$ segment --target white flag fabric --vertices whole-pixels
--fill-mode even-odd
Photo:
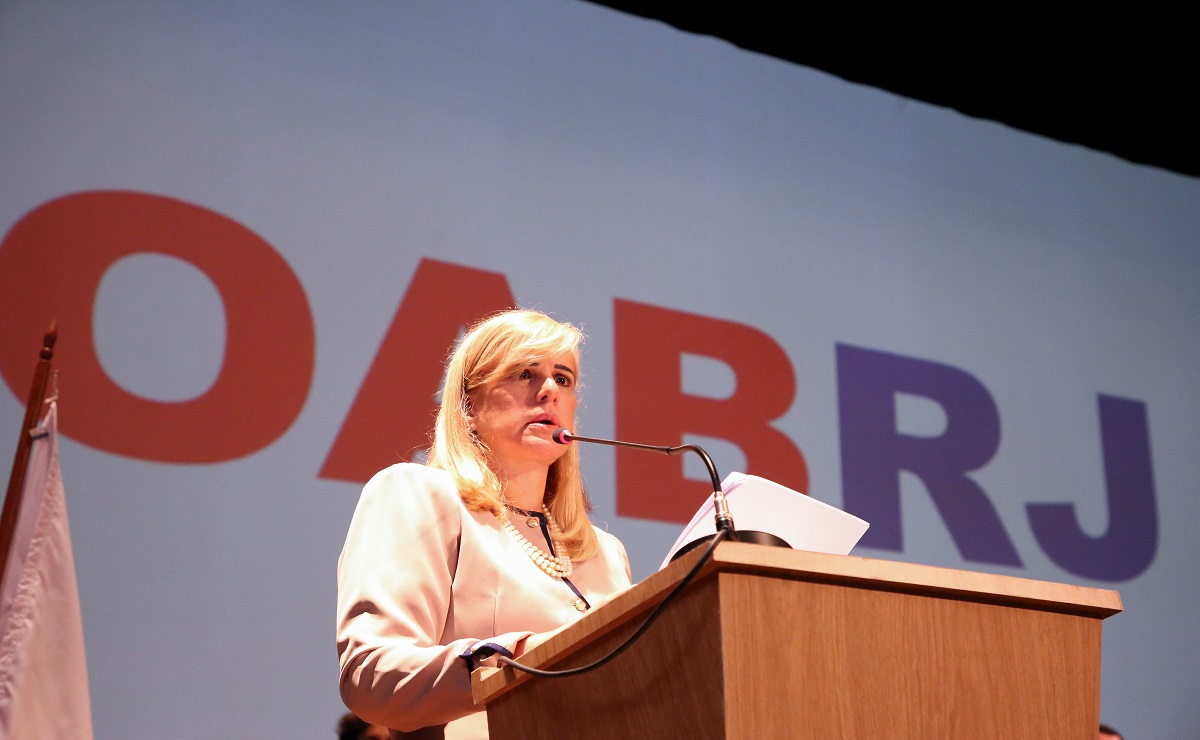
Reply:
[[[0,740],[28,740],[93,737],[82,624],[65,499],[58,458],[56,406],[52,401],[44,416],[31,452],[20,514],[0,593]]]

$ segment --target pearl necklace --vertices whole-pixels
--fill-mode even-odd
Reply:
[[[510,507],[506,506],[504,514],[501,518],[501,527],[514,538],[528,557],[544,572],[553,578],[562,579],[571,575],[573,567],[570,557],[564,553],[552,558],[548,556],[515,528],[508,516]],[[561,546],[556,535],[562,532],[547,511],[545,514],[555,551],[561,552]],[[517,510],[533,519],[529,512]]]

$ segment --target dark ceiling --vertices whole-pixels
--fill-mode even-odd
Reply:
[[[1194,21],[1185,18],[1187,4],[1168,5],[1158,0],[1138,4],[1060,3],[1027,4],[987,0],[970,4],[880,4],[876,6],[746,2],[657,2],[650,0],[591,0],[601,5],[664,22],[684,31],[722,38],[738,46],[911,98],[954,109],[969,116],[997,121],[1021,130],[1110,153],[1129,161],[1200,178],[1200,105],[1196,100],[1197,41]]]

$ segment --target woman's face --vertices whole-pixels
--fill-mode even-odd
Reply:
[[[548,467],[566,452],[567,447],[553,441],[550,434],[559,427],[573,428],[576,404],[577,361],[573,352],[518,368],[513,375],[478,389],[470,395],[472,429],[490,449],[499,467],[511,476],[535,466]]]

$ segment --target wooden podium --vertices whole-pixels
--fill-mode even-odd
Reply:
[[[596,737],[601,738],[1042,738],[1094,740],[1099,722],[1101,620],[1122,610],[1119,595],[1112,591],[880,560],[829,555],[735,543],[722,543],[696,579],[629,650],[596,671],[569,678],[540,679],[511,669],[479,669],[472,678],[476,704],[487,702],[491,739]],[[525,655],[521,662],[540,668],[565,668],[587,663],[607,653],[634,629],[701,555],[695,551],[592,612]]]

